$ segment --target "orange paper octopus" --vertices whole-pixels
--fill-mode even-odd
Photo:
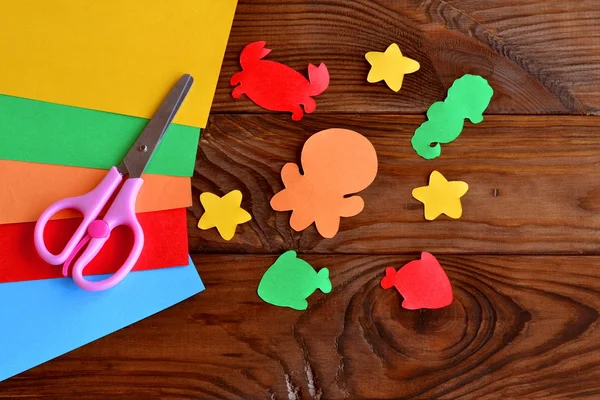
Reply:
[[[364,201],[359,195],[348,196],[363,190],[373,182],[377,173],[377,156],[374,148],[368,139],[356,132],[345,129],[327,129],[313,135],[305,142],[301,156],[301,163],[304,174],[302,175],[297,164],[289,163],[282,168],[281,175],[285,188],[271,199],[271,207],[278,212],[292,210],[290,225],[296,231],[304,230],[314,222],[319,233],[326,238],[333,238],[339,230],[340,217],[350,217],[358,214],[364,209]]]

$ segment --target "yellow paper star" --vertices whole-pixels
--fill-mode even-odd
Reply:
[[[420,64],[414,60],[403,56],[397,44],[393,43],[387,48],[385,52],[368,52],[365,56],[367,60],[371,65],[371,69],[366,80],[370,83],[378,82],[384,80],[390,89],[396,92],[400,91],[403,81],[404,75],[416,72],[420,69]]]
[[[460,181],[448,181],[439,171],[433,171],[430,176],[429,185],[417,188],[412,191],[413,197],[424,204],[424,212],[426,220],[433,220],[443,213],[451,218],[457,219],[461,217],[462,213],[462,207],[460,198],[468,191],[468,183]]]
[[[246,211],[240,207],[242,199],[242,193],[238,190],[233,190],[224,196],[220,197],[214,194],[206,192],[200,195],[200,200],[205,212],[199,220],[198,227],[204,230],[216,227],[219,233],[223,239],[228,240],[232,239],[235,233],[238,224],[242,224],[251,220],[251,215]]]

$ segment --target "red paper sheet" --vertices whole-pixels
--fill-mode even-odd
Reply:
[[[188,261],[188,245],[186,208],[136,214],[145,234],[145,247],[133,270],[144,270],[186,265]],[[49,265],[39,257],[34,247],[33,236],[35,222],[28,223],[0,225],[0,283],[55,278],[62,277],[62,266]],[[103,274],[115,272],[125,260],[132,246],[133,234],[126,227],[119,227],[112,232],[111,236],[101,251],[85,270],[85,275]],[[45,238],[49,250],[57,254],[64,246],[80,223],[82,219],[66,219],[64,220],[51,220],[46,227]]]

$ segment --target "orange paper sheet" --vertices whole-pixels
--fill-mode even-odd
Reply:
[[[54,202],[63,198],[81,195],[90,191],[103,179],[107,171],[98,169],[43,164],[14,161],[0,160],[0,224],[27,222],[36,221],[42,212]],[[138,197],[136,205],[136,213],[189,207],[191,203],[191,183],[189,177],[177,177],[143,174],[144,183]],[[66,219],[80,216],[79,212],[72,210],[67,210],[56,215],[53,219]]]
[[[174,120],[178,124],[204,128],[212,101],[236,6],[237,0],[107,0],[93,1],[71,0],[18,0],[2,2],[0,30],[0,53],[3,61],[0,65],[0,93],[15,96],[145,118],[151,118],[171,87],[182,74],[189,73],[194,77],[195,83]]]

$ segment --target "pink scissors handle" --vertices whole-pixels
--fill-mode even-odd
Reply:
[[[67,198],[56,202],[43,212],[36,224],[34,232],[34,242],[36,250],[43,260],[53,265],[59,265],[64,263],[75,250],[78,245],[83,238],[89,225],[96,219],[115,191],[122,180],[122,176],[118,171],[116,167],[112,167],[97,187],[90,192],[82,196]],[[59,212],[68,209],[74,209],[80,211],[83,215],[83,220],[63,250],[58,254],[51,253],[47,248],[44,239],[44,230],[50,218]]]
[[[100,291],[108,289],[116,285],[129,273],[136,263],[142,251],[144,244],[144,235],[143,230],[137,219],[135,212],[135,205],[138,193],[143,183],[143,178],[134,178],[126,180],[103,220],[97,220],[91,223],[88,230],[88,234],[91,238],[88,245],[73,266],[72,277],[76,284],[83,289],[90,291]],[[109,237],[112,230],[120,225],[129,227],[134,235],[134,242],[131,252],[122,266],[110,277],[100,281],[89,281],[84,278],[83,271],[100,250]]]

